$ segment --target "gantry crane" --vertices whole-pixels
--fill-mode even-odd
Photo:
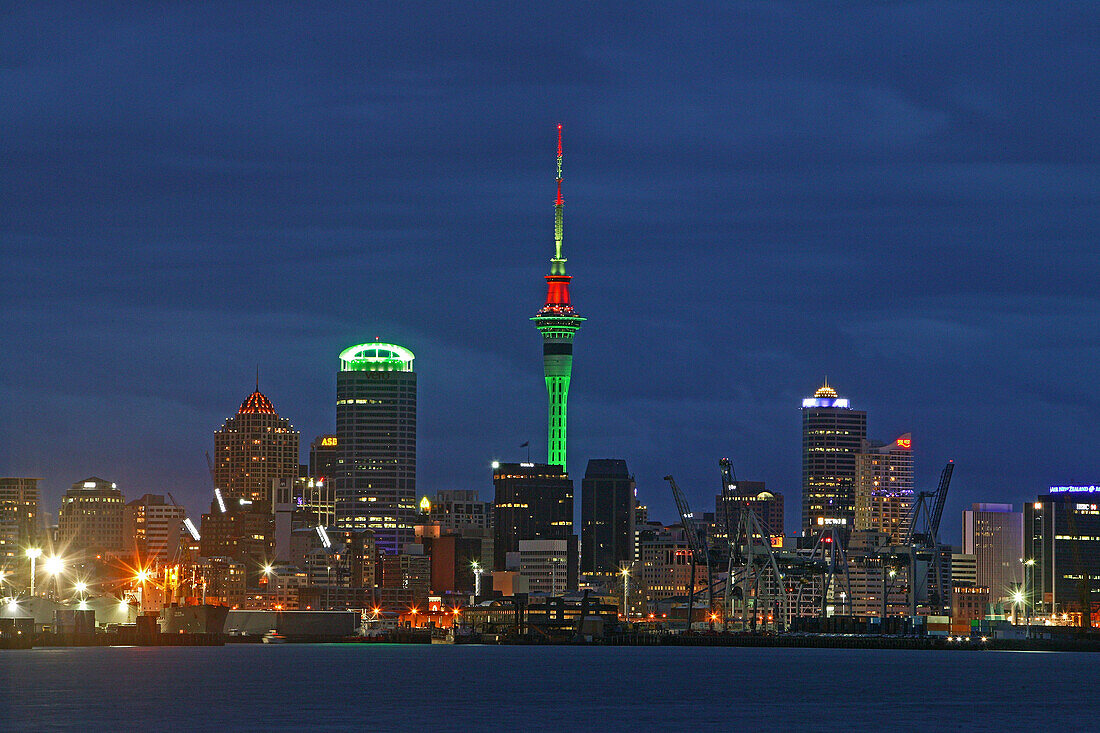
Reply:
[[[768,586],[763,582],[769,569],[773,573],[772,586],[778,590],[777,606],[785,597],[783,578],[771,546],[771,531],[759,517],[748,499],[737,495],[737,478],[730,458],[723,458],[719,461],[722,477],[722,519],[728,543],[728,565],[723,604],[724,627],[728,628],[728,619],[732,612],[733,590],[736,585],[741,584],[742,626],[746,626],[750,597],[754,602],[750,625],[755,631],[762,586],[766,591]],[[731,511],[734,506],[738,507],[736,522],[732,521]],[[778,614],[773,616],[778,623]]]
[[[904,543],[908,549],[910,586],[909,591],[910,615],[916,617],[917,587],[928,583],[928,600],[931,607],[942,611],[947,598],[944,591],[942,557],[938,540],[938,533],[954,467],[954,462],[949,460],[942,471],[936,490],[932,492],[918,492],[909,517],[909,524]],[[917,562],[919,555],[928,560],[929,564],[923,578],[917,578]],[[929,572],[933,577],[929,582]]]
[[[713,602],[713,572],[710,555],[710,549],[707,542],[700,534],[689,505],[685,496],[676,483],[672,475],[666,475],[663,479],[669,482],[678,511],[684,528],[684,532],[691,554],[691,568],[690,583],[687,590],[688,604],[687,629],[690,634],[695,593],[696,572],[698,564],[705,564],[707,571],[707,596],[708,608],[712,608]]]

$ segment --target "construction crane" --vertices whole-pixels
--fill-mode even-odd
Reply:
[[[663,479],[669,482],[678,511],[684,528],[684,532],[691,554],[691,567],[690,584],[687,590],[688,601],[687,616],[687,629],[690,634],[695,593],[696,572],[698,564],[705,564],[707,569],[707,591],[708,607],[712,605],[712,599],[713,579],[709,548],[705,540],[700,535],[689,505],[685,496],[676,483],[672,475],[666,475]]]

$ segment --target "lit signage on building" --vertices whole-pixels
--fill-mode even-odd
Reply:
[[[1055,493],[1100,493],[1100,486],[1091,485],[1089,486],[1055,486],[1049,487],[1049,493]]]
[[[805,398],[802,402],[802,408],[836,408],[849,409],[850,401],[846,398]]]
[[[321,447],[334,447],[338,446],[338,436],[326,436],[321,439],[320,444]]]
[[[896,445],[901,448],[906,449],[911,449],[911,439],[907,438],[898,438],[896,441]]]

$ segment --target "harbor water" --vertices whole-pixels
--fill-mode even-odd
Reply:
[[[705,730],[972,731],[1100,729],[1100,698],[1092,687],[1100,662],[1098,654],[766,648],[371,645],[285,645],[208,647],[56,648],[0,651],[0,730],[17,731],[333,730],[342,731],[595,730],[606,731]]]

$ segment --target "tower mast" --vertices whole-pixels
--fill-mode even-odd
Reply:
[[[563,232],[562,158],[562,124],[557,125],[558,136],[554,239],[555,246],[547,282],[547,296],[545,304],[532,319],[543,336],[544,374],[548,395],[548,465],[558,465],[567,470],[567,405],[571,374],[573,337],[585,319],[577,314],[571,305],[568,288],[571,278],[565,271],[566,260],[562,254]]]

